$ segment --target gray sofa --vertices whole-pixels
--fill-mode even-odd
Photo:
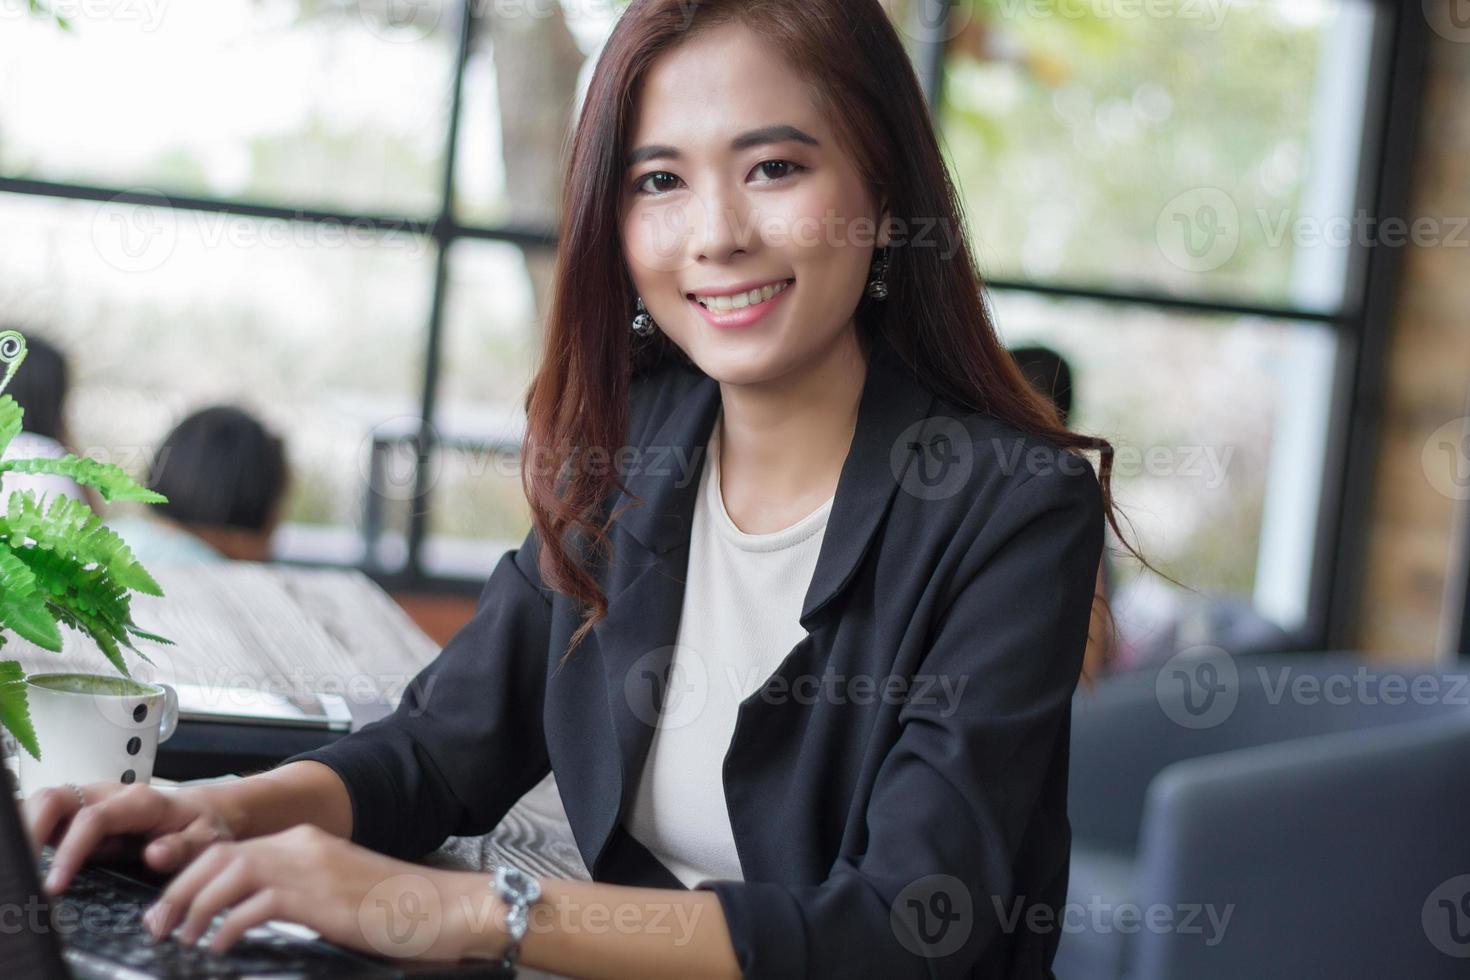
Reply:
[[[1054,968],[1059,980],[1268,980],[1276,978],[1470,977],[1470,679],[1460,670],[1394,670],[1340,654],[1175,658],[1155,669],[1111,677],[1076,695],[1071,743],[1070,816],[1074,830],[1068,911]]]

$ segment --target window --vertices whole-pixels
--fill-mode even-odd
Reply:
[[[12,10],[0,38],[0,306],[5,315],[71,348],[78,372],[72,415],[79,447],[141,471],[150,447],[187,411],[211,401],[242,401],[288,437],[296,477],[280,549],[286,559],[362,564],[386,583],[477,590],[499,554],[530,526],[515,461],[549,290],[563,148],[592,67],[623,3],[493,5],[431,0],[368,7],[339,0],[222,0],[194,8],[70,7],[71,30]],[[1007,344],[1046,343],[1068,356],[1076,373],[1075,426],[1107,436],[1119,448],[1117,492],[1146,552],[1168,572],[1210,595],[1234,598],[1309,645],[1324,643],[1349,439],[1346,426],[1375,328],[1366,311],[1382,281],[1363,236],[1400,147],[1388,138],[1386,98],[1404,14],[1379,0],[1267,0],[1158,6],[1042,0],[882,0],[923,80]],[[1120,583],[1142,603],[1160,584],[1122,565]]]
[[[1338,379],[1352,377],[1352,354],[1365,331],[1363,257],[1374,234],[1360,153],[1366,137],[1379,132],[1371,74],[1375,49],[1392,27],[1389,10],[1366,0],[1314,0],[1156,6],[1029,1],[1003,4],[966,0],[952,9],[937,121],[1006,344],[1043,344],[1063,353],[1074,371],[1074,427],[1106,436],[1118,449],[1116,496],[1149,560],[1214,602],[1249,611],[1259,633],[1293,644],[1321,637],[1324,576],[1319,563],[1339,475],[1327,472],[1342,432],[1333,419],[1347,401]],[[1125,633],[1148,634],[1177,592],[1130,561],[1119,564],[1115,610]],[[1187,635],[1196,642],[1216,639],[1206,628]],[[1134,635],[1133,644],[1146,647],[1157,637]]]

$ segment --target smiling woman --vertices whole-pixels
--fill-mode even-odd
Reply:
[[[1109,494],[1111,445],[1068,430],[998,342],[916,76],[878,0],[634,0],[616,26],[595,68],[571,147],[546,344],[529,394],[522,477],[535,526],[492,572],[474,618],[412,684],[394,715],[269,773],[173,796],[108,794],[56,852],[61,884],[93,843],[126,830],[160,838],[144,853],[161,868],[188,864],[148,920],[159,933],[182,921],[190,938],[229,905],[216,948],[265,918],[294,918],[341,942],[403,956],[507,957],[561,975],[592,977],[1049,977],[1068,877],[1067,730],[1091,621],[1106,520],[1119,530]],[[452,836],[487,833],[551,770],[592,882],[432,871],[408,865]],[[432,942],[394,945],[382,919],[396,907],[440,908]],[[43,839],[77,810],[75,796],[43,798],[32,822]]]

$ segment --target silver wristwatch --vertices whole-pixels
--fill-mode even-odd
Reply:
[[[501,964],[503,968],[512,968],[519,953],[521,942],[528,928],[530,906],[541,897],[540,883],[533,877],[515,868],[503,865],[496,868],[490,890],[507,906],[507,931],[510,941],[502,957]]]

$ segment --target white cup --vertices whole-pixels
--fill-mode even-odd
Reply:
[[[26,691],[31,717],[41,751],[39,761],[21,746],[18,751],[18,773],[22,795],[29,796],[43,788],[73,783],[113,782],[147,784],[151,779],[159,743],[173,736],[178,722],[178,697],[171,685],[148,683],[115,676],[75,673],[47,673],[28,676]]]

